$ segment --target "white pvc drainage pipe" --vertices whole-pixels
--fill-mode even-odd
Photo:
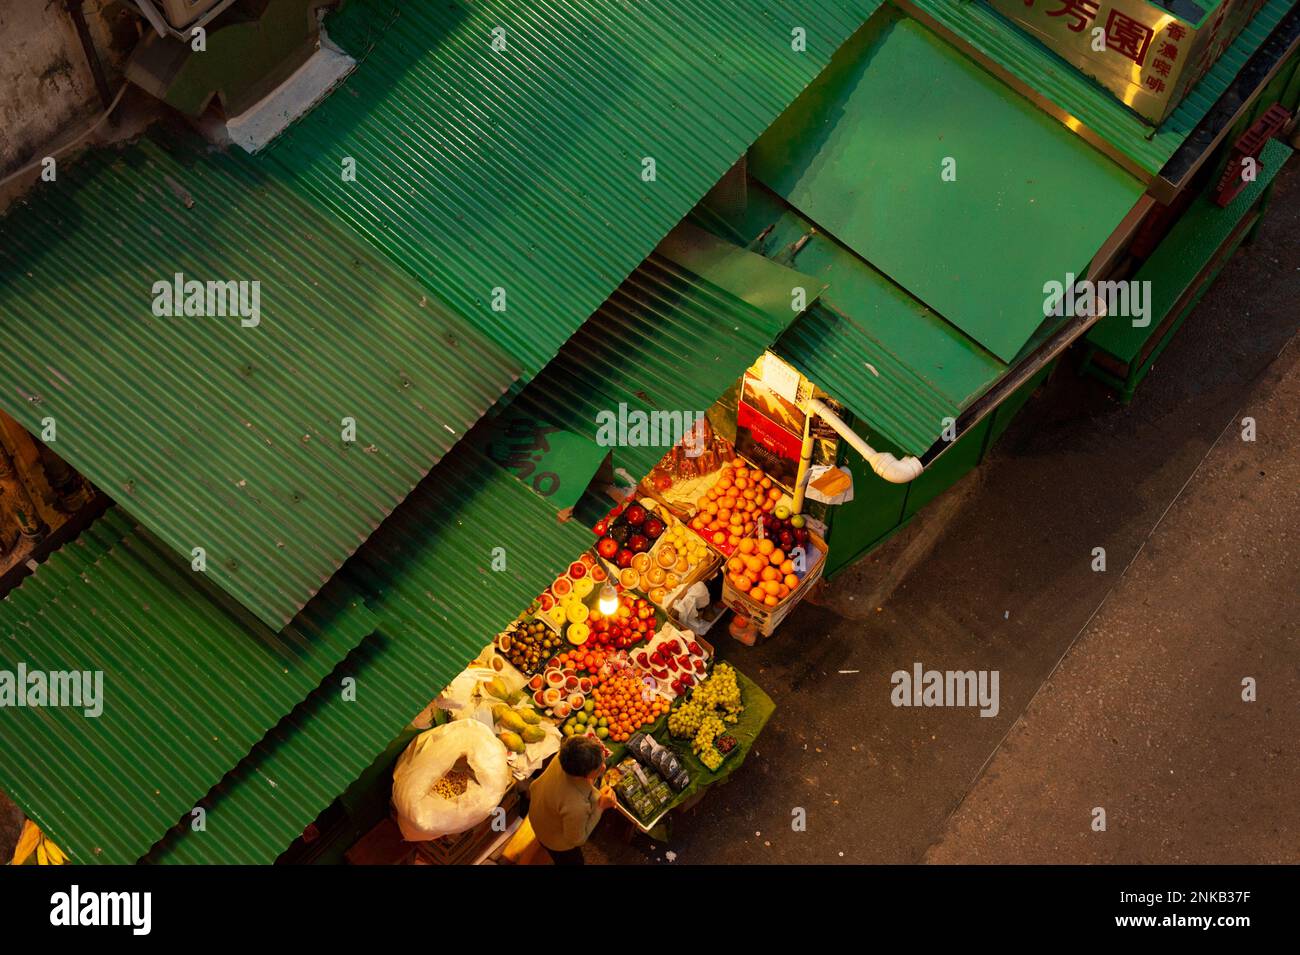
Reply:
[[[876,474],[886,481],[898,484],[910,482],[921,475],[924,467],[918,458],[911,456],[899,459],[890,453],[877,451],[855,432],[834,412],[818,399],[812,399],[807,402],[809,408],[825,421],[866,460]]]

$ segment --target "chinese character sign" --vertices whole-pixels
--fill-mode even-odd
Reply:
[[[1202,4],[1208,8],[1196,23],[1182,20],[1148,0],[988,0],[991,6],[1080,69],[1109,88],[1129,107],[1154,123],[1162,121],[1192,86],[1213,64],[1260,7],[1261,0],[1222,0]]]

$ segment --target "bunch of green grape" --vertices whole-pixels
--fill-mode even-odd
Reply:
[[[698,731],[705,714],[705,706],[694,697],[683,702],[670,713],[668,721],[668,727],[671,734],[676,737],[681,738],[693,737]]]
[[[736,723],[743,708],[741,701],[741,694],[734,669],[725,663],[718,663],[711,677],[695,689],[692,698],[700,701],[703,705],[711,710],[721,710],[727,723]]]
[[[707,750],[713,749],[713,740],[726,730],[722,719],[714,713],[710,712],[703,717],[693,741],[693,750],[696,754],[700,754]]]

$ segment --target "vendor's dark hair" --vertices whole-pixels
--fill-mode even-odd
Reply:
[[[563,741],[558,757],[562,768],[567,775],[578,777],[585,777],[603,764],[603,751],[599,743],[589,737],[581,736],[571,736]]]

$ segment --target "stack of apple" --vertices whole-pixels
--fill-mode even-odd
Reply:
[[[621,569],[631,567],[636,554],[647,552],[664,532],[665,522],[638,503],[616,507],[592,528],[599,537],[596,547],[599,555]]]
[[[724,555],[731,555],[741,540],[752,534],[762,516],[774,510],[784,493],[759,469],[751,466],[741,458],[736,458],[720,470],[717,480],[696,502],[697,510],[690,523],[691,528]]]
[[[709,658],[707,652],[689,633],[676,632],[671,634],[665,633],[645,648],[631,652],[631,659],[636,665],[650,674],[657,681],[659,692],[675,696],[684,694],[705,677]]]
[[[654,606],[643,597],[624,590],[619,595],[619,606],[613,614],[605,615],[598,608],[591,610],[585,624],[589,631],[587,640],[597,646],[606,646],[620,649],[628,647],[647,639],[653,639],[656,631],[656,620]]]
[[[761,524],[762,530],[759,536],[772,540],[774,544],[789,554],[797,547],[807,549],[810,541],[810,533],[806,526],[806,520],[804,514],[792,514],[789,507],[784,504],[777,504],[771,513],[764,516]]]

